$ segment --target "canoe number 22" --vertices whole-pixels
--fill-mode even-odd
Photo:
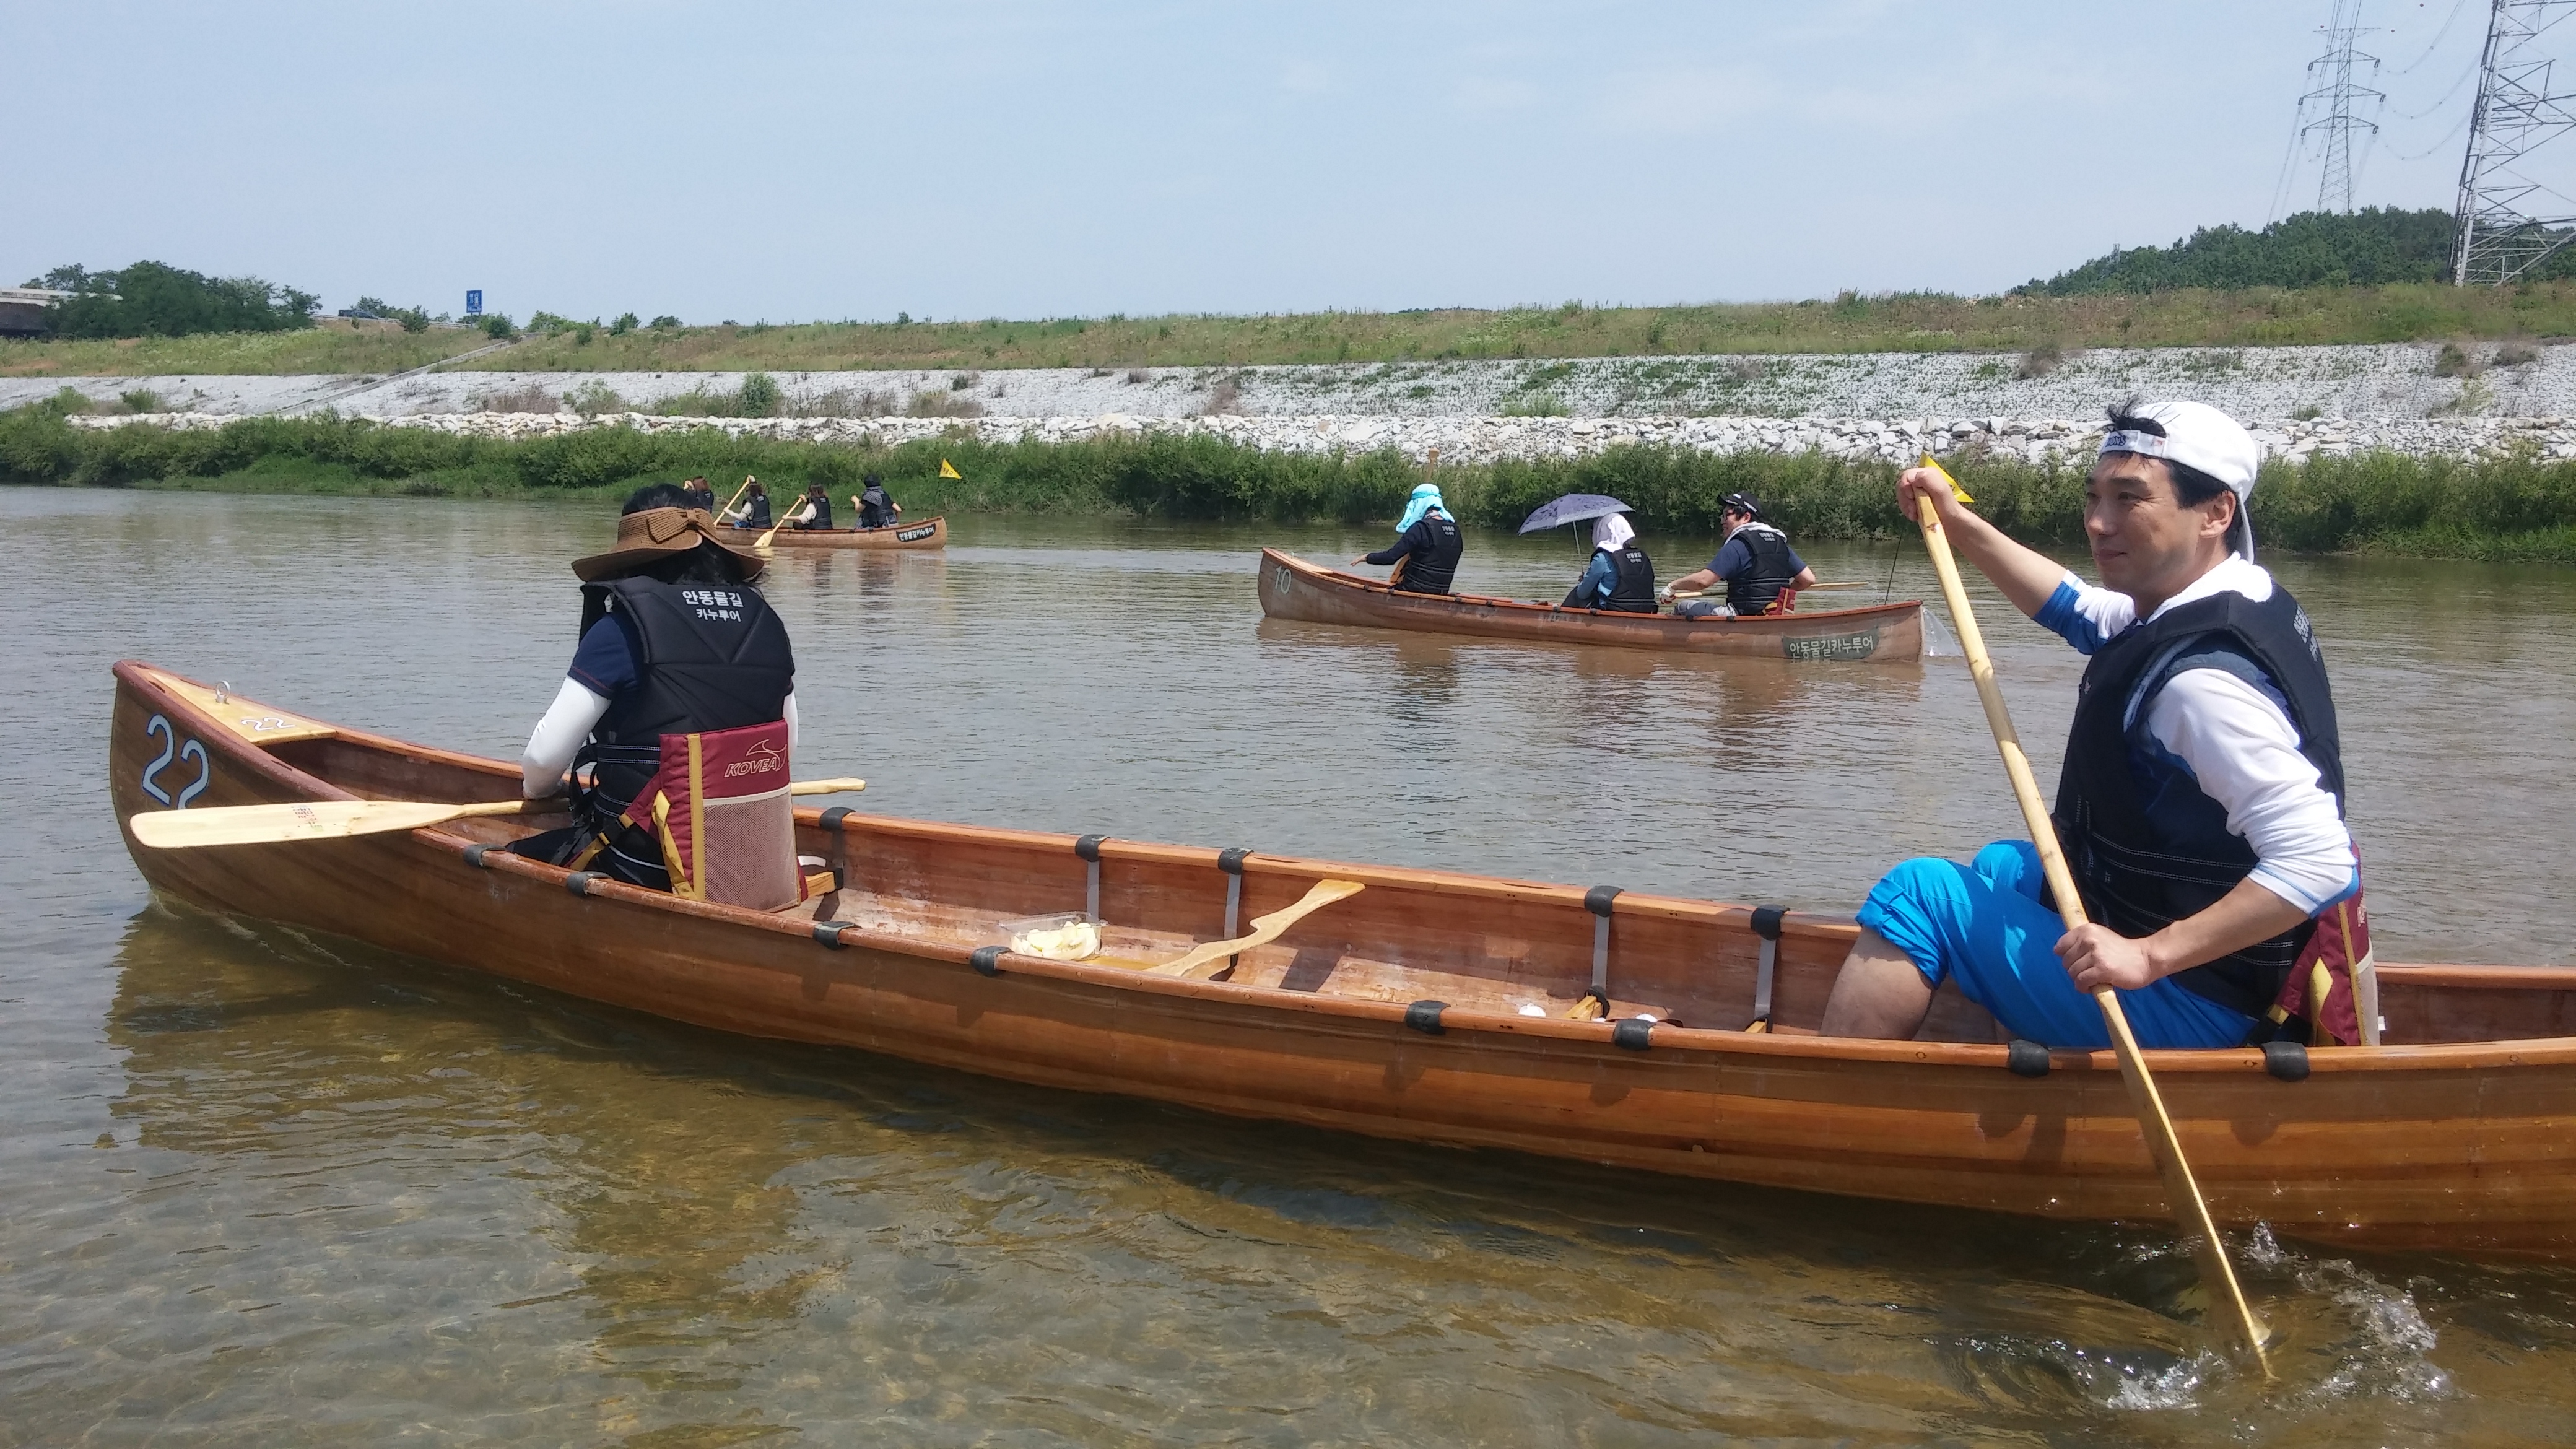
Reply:
[[[211,775],[210,759],[203,745],[193,737],[181,743],[165,716],[156,714],[146,724],[147,737],[158,735],[165,742],[161,753],[143,769],[140,780],[142,790],[163,804],[184,809],[208,787]],[[193,760],[199,767],[195,781],[180,788],[175,799],[156,779],[175,759],[183,761]]]

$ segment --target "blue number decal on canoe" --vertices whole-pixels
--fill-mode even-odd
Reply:
[[[191,737],[182,744],[166,717],[156,713],[146,724],[147,738],[157,735],[165,742],[161,753],[143,769],[139,782],[145,793],[166,806],[184,808],[205,791],[211,780],[211,763],[207,752],[199,740]],[[157,780],[158,775],[175,760],[195,760],[199,767],[198,779],[182,788],[175,799]]]
[[[199,766],[199,774],[196,780],[181,790],[174,803],[176,808],[184,809],[209,786],[211,778],[211,764],[206,750],[196,738],[189,738],[179,750],[179,759],[185,761],[193,758]]]
[[[140,779],[141,789],[165,806],[172,804],[170,795],[156,783],[156,776],[175,758],[178,742],[174,731],[164,716],[156,714],[146,724],[147,739],[156,734],[164,738],[164,747],[160,755],[143,769]]]

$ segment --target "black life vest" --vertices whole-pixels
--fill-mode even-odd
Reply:
[[[685,501],[684,507],[706,511],[712,514],[716,506],[716,501],[712,489],[684,489],[682,491]]]
[[[1649,557],[1633,541],[1607,554],[1616,572],[1610,596],[1592,606],[1607,610],[1642,613],[1657,613],[1660,607],[1655,596],[1654,570]]]
[[[755,494],[750,497],[746,506],[747,510],[743,523],[746,527],[768,528],[773,522],[770,501],[765,494]]]
[[[1739,615],[1764,613],[1799,572],[1783,532],[1759,521],[1741,524],[1732,537],[1743,542],[1751,555],[1751,563],[1726,580],[1728,605]]]
[[[2081,683],[2053,817],[2089,917],[2129,937],[2143,937],[2215,904],[2250,873],[2258,858],[2243,836],[2228,831],[2224,809],[2179,770],[2164,800],[2146,801],[2131,763],[2133,747],[2145,749],[2148,705],[2170,679],[2187,668],[2223,668],[2283,700],[2306,757],[2342,813],[2346,804],[2338,728],[2325,667],[2308,618],[2292,596],[2276,584],[2270,598],[2259,603],[2231,590],[2183,605],[2108,640],[2091,658]],[[2200,995],[2256,1018],[2271,1008],[2316,924],[2310,919],[2282,935],[2180,973],[2173,980]]]
[[[864,528],[875,528],[889,525],[896,522],[892,499],[880,485],[871,485],[860,494],[858,526]]]
[[[1426,513],[1405,535],[1415,543],[1414,550],[1403,559],[1401,573],[1390,585],[1398,591],[1445,595],[1453,592],[1454,574],[1463,553],[1463,535],[1457,524],[1443,512]]]
[[[630,577],[584,586],[584,629],[612,612],[622,617],[634,656],[635,682],[614,696],[576,762],[595,765],[591,787],[576,794],[575,817],[587,827],[610,836],[612,853],[631,858],[620,865],[661,871],[659,846],[641,831],[633,841],[617,820],[658,769],[661,736],[737,728],[780,720],[794,680],[794,662],[785,626],[755,587],[746,584],[664,583],[648,578]]]
[[[831,503],[828,496],[815,495],[800,500],[799,508],[810,509],[811,516],[795,526],[801,530],[827,530],[833,528]]]

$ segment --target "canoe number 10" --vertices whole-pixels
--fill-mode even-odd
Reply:
[[[1292,572],[1285,566],[1275,566],[1273,573],[1273,590],[1284,597],[1292,591]]]
[[[141,789],[164,805],[183,809],[205,791],[210,782],[211,768],[207,752],[201,742],[192,737],[181,743],[165,716],[156,714],[146,724],[147,737],[158,736],[163,740],[163,748],[158,756],[143,768],[140,779]],[[185,762],[193,760],[199,769],[196,779],[180,788],[175,798],[156,779],[175,759]]]

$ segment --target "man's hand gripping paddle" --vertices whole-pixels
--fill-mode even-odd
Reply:
[[[2094,992],[2151,1157],[2159,1171],[2170,1208],[2192,1246],[2201,1281],[2215,1310],[2227,1319],[2232,1335],[2268,1379],[2273,1376],[2263,1349],[2269,1335],[2248,1304],[2225,1253],[2224,1246],[2185,1157],[2175,1129],[2115,992],[2106,986]],[[1932,498],[1921,498],[1919,525],[2011,785],[2042,862],[2048,885],[2069,931],[2086,923],[2083,905],[2008,712]],[[1919,465],[1936,473],[1962,502],[1968,497],[1928,453]]]

